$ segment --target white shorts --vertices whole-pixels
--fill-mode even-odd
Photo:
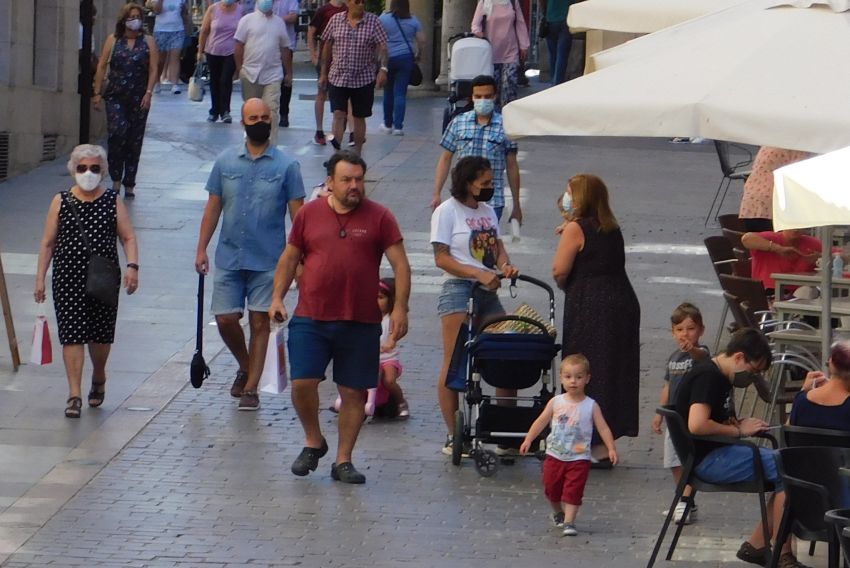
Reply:
[[[664,438],[663,466],[668,469],[676,467],[681,467],[681,463],[674,447],[668,431],[665,429],[663,434]]]

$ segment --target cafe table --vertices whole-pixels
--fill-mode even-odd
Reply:
[[[788,286],[806,286],[819,287],[821,284],[821,274],[818,272],[810,272],[806,273],[775,273],[771,274],[771,278],[775,281],[776,295],[777,298],[784,298],[786,295],[783,289]],[[838,296],[847,296],[850,292],[850,273],[845,272],[842,277],[837,278],[833,276],[832,285],[833,291],[846,291],[846,293],[839,293]]]

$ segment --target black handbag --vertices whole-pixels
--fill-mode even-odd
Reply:
[[[86,277],[85,294],[96,299],[106,305],[112,307],[117,307],[119,298],[121,279],[121,273],[118,264],[109,258],[94,254],[84,229],[80,221],[78,213],[72,200],[68,198],[67,202],[78,226],[84,245],[90,254]]]
[[[422,84],[423,76],[421,69],[418,64],[414,60],[414,62],[409,81],[409,85],[414,86],[418,86]],[[415,59],[415,55],[411,45],[406,36],[397,16],[393,15],[394,18],[399,28],[401,34],[410,52],[411,56]]]

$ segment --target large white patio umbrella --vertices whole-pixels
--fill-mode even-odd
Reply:
[[[645,34],[650,33],[744,2],[745,0],[588,0],[571,5],[569,9],[567,22],[572,32],[595,30]]]
[[[822,339],[821,351],[824,362],[828,356],[831,339],[831,292],[832,274],[830,270],[831,242],[829,227],[837,225],[850,225],[850,146],[826,154],[785,166],[774,171],[773,222],[775,230],[815,227],[823,227],[822,237],[824,245],[821,263],[821,296],[822,308],[821,319]]]
[[[823,153],[850,145],[850,77],[846,71],[850,55],[850,0],[843,0],[843,6],[818,4],[807,7],[777,5],[777,0],[753,0],[643,37],[611,50],[635,49],[629,58],[588,75],[510,103],[504,110],[505,125],[510,137],[591,135],[598,136],[699,137]]]

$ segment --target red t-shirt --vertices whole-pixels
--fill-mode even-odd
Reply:
[[[319,8],[318,8],[309,24],[311,26],[316,28],[316,38],[320,39],[330,18],[335,14],[347,11],[347,7],[344,3],[338,7],[329,2]]]
[[[769,276],[774,273],[787,273],[812,272],[815,268],[815,261],[795,254],[784,256],[772,251],[765,251],[751,250],[752,264],[752,277],[762,281],[765,289],[775,289],[775,281]],[[805,235],[801,235],[795,247],[804,254],[822,251],[822,245],[818,239]],[[757,233],[761,237],[782,246],[790,246],[783,233],[766,231]]]
[[[402,240],[402,235],[394,215],[387,208],[365,198],[356,209],[346,214],[338,214],[333,211],[326,198],[313,200],[302,207],[294,219],[288,240],[289,244],[301,250],[305,267],[299,283],[299,297],[294,315],[321,321],[352,321],[364,323],[380,323],[382,318],[377,302],[380,264],[386,249]],[[345,231],[346,237],[340,238],[341,229]]]

